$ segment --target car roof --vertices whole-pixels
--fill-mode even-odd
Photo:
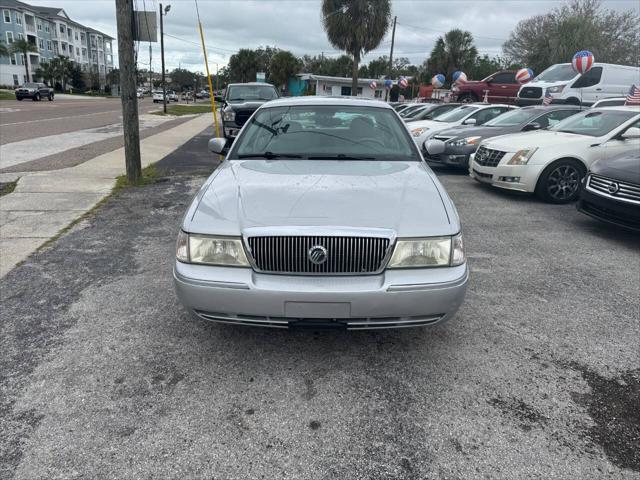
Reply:
[[[299,96],[297,97],[284,97],[272,100],[265,104],[264,108],[268,107],[285,106],[312,105],[349,106],[355,106],[394,109],[384,101],[362,97],[319,96]]]
[[[593,110],[602,111],[630,111],[638,113],[640,113],[640,105],[637,106],[633,105],[625,105],[621,106],[611,106],[597,107],[594,109],[585,109],[585,111]]]
[[[565,104],[552,104],[547,106],[541,105],[534,105],[521,107],[520,109],[526,111],[541,111],[539,112],[558,110],[574,110],[579,111],[584,109],[579,106],[575,105]]]
[[[255,86],[267,86],[275,88],[272,84],[263,82],[247,82],[243,83],[231,83],[227,85],[227,88],[231,86],[240,86],[244,85]]]

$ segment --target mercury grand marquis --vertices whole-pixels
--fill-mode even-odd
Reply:
[[[365,329],[423,326],[442,322],[452,317],[463,301],[468,279],[459,215],[446,191],[425,162],[398,114],[385,102],[362,99],[305,97],[274,100],[261,106],[245,124],[219,168],[204,183],[185,214],[177,240],[174,279],[178,297],[188,311],[203,320],[257,326]],[[222,153],[227,143],[224,138],[212,138],[208,147],[215,153]]]

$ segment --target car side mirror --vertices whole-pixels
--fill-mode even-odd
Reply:
[[[463,125],[475,125],[477,123],[476,119],[472,118],[467,118],[463,123]]]
[[[438,155],[444,153],[445,149],[445,143],[440,140],[431,139],[424,142],[423,147],[426,152],[430,155]]]
[[[218,137],[214,137],[209,140],[208,145],[209,150],[214,153],[218,154],[222,154],[226,145],[226,139],[224,138]]]
[[[541,123],[533,122],[528,124],[523,128],[523,131],[529,131],[538,130],[542,129]]]
[[[621,134],[619,138],[623,140],[637,139],[640,138],[640,128],[636,127],[629,127],[625,132]]]

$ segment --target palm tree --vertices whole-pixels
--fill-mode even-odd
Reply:
[[[390,24],[391,10],[390,0],[323,0],[322,9],[323,25],[330,43],[335,47],[345,51],[353,57],[352,78],[352,94],[357,96],[357,86],[359,63],[363,55],[377,47],[384,37]]]
[[[468,71],[474,66],[478,53],[474,43],[473,37],[470,32],[457,29],[452,29],[443,36],[438,38],[429,58],[428,64],[433,73],[442,73],[448,77],[456,70]]]
[[[38,53],[38,49],[36,45],[23,38],[14,41],[10,46],[10,53],[15,54],[19,54],[23,55],[25,68],[27,82],[31,81],[30,80],[30,74],[27,59],[27,55],[30,53]]]
[[[0,56],[9,56],[10,54],[8,47],[6,46],[4,42],[0,40]]]
[[[49,86],[53,86],[58,73],[56,64],[55,63],[55,59],[49,61],[41,61],[40,64],[35,73],[35,77],[41,77]]]
[[[52,62],[55,61],[56,69],[57,73],[56,77],[60,79],[62,85],[62,89],[63,93],[66,92],[66,84],[70,77],[72,67],[72,63],[67,56],[59,55],[58,57],[52,60]]]

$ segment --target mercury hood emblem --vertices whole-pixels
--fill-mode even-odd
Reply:
[[[326,248],[320,245],[317,245],[310,248],[307,255],[310,262],[316,265],[322,265],[327,261],[328,257],[328,252]]]

